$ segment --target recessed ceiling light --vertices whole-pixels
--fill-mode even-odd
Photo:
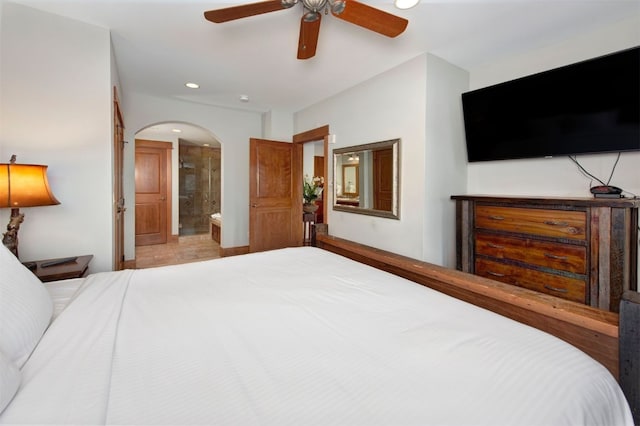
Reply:
[[[187,82],[186,84],[185,82],[185,86],[189,88],[196,89],[200,87],[199,84],[191,82]]]
[[[395,7],[399,9],[409,9],[415,6],[419,3],[420,0],[395,0],[394,3]]]
[[[240,97],[239,98],[241,102],[249,102],[249,96],[247,95],[240,95]]]
[[[204,147],[208,147],[211,145],[207,143],[204,143],[203,145]]]
[[[173,131],[172,132],[176,133],[180,133],[183,131],[180,129],[175,128],[171,130]]]

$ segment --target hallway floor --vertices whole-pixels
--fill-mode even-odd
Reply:
[[[141,269],[159,266],[188,263],[198,261],[219,258],[219,244],[212,240],[209,233],[204,234],[185,236],[180,236],[177,242],[171,242],[166,244],[142,246],[136,247],[136,268]]]

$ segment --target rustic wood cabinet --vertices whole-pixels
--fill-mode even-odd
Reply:
[[[460,270],[617,313],[622,293],[627,290],[637,290],[638,268],[638,213],[640,199],[570,198],[533,198],[455,195],[456,210],[457,266]]]
[[[220,244],[221,232],[221,222],[217,219],[211,218],[210,220],[211,236],[212,240]]]

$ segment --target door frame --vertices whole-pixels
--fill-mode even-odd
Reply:
[[[123,173],[124,143],[124,122],[121,111],[116,87],[114,85],[113,90],[113,155],[114,159],[113,166],[113,197],[112,201],[113,227],[113,270],[120,270],[124,269],[125,259],[124,238],[125,230],[125,223],[124,212],[126,211],[123,187]]]

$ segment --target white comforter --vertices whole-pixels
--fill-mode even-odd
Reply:
[[[23,385],[0,419],[0,423],[184,425],[425,425],[631,425],[631,415],[619,386],[605,368],[580,351],[551,336],[405,280],[316,248],[304,247],[161,268],[96,274],[87,277],[80,292],[49,328],[23,370]]]

